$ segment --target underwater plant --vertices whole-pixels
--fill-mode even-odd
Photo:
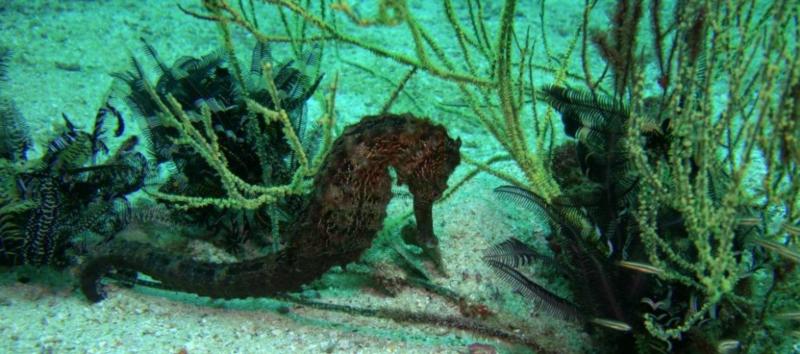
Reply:
[[[552,155],[549,166],[564,193],[548,202],[534,192],[514,186],[503,186],[495,189],[496,193],[529,207],[537,216],[547,221],[551,230],[547,243],[554,256],[548,256],[513,238],[487,250],[484,260],[516,289],[547,312],[565,320],[578,321],[622,332],[611,335],[607,331],[601,332],[611,351],[627,351],[672,350],[677,352],[697,350],[698,343],[712,343],[720,337],[728,338],[746,324],[746,314],[753,312],[746,303],[730,304],[740,311],[727,313],[724,323],[717,324],[713,332],[691,331],[679,340],[663,342],[649,334],[643,324],[644,316],[658,316],[660,324],[677,321],[683,313],[697,310],[688,307],[698,295],[696,289],[679,283],[660,283],[655,279],[663,270],[648,263],[641,234],[632,211],[637,209],[640,178],[623,143],[625,121],[630,119],[630,110],[623,106],[615,106],[606,98],[592,98],[590,93],[559,87],[545,87],[541,92],[543,99],[561,113],[567,135],[575,139],[558,146]],[[552,293],[519,271],[519,267],[534,262],[555,265],[560,275],[567,278],[575,301],[569,301]],[[650,162],[666,161],[670,141],[669,122],[658,122],[653,118],[643,134]],[[688,236],[683,220],[675,210],[664,208],[658,221],[659,235],[667,240],[682,240]],[[738,253],[755,252],[752,238],[757,236],[757,226],[744,224],[734,229]],[[712,198],[719,192],[710,186],[724,185],[729,178],[721,172],[708,175],[711,182],[707,194]],[[760,268],[766,260],[756,257],[747,272]],[[750,208],[742,207],[739,218],[746,219],[750,214]],[[751,291],[746,285],[734,292],[737,297]],[[721,305],[719,311],[727,311],[726,306]]]

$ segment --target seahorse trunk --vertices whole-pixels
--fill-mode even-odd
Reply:
[[[184,257],[177,257],[143,244],[120,243],[87,262],[81,275],[81,289],[91,301],[101,301],[104,296],[98,280],[112,268],[126,269],[145,273],[160,281],[166,288],[219,298],[238,298],[254,296],[268,296],[276,293],[299,290],[301,286],[317,278],[333,266],[355,261],[370,246],[376,234],[382,228],[387,206],[391,198],[391,178],[387,169],[391,166],[395,169],[400,184],[407,184],[414,198],[414,208],[420,238],[427,248],[435,249],[438,244],[432,225],[432,205],[447,187],[447,179],[460,161],[459,151],[460,141],[449,138],[444,128],[410,115],[389,115],[365,118],[346,129],[334,143],[314,182],[314,187],[304,210],[287,230],[289,242],[287,248],[276,254],[236,263],[224,264],[198,262]]]
[[[435,236],[433,230],[433,224],[432,207],[431,203],[424,201],[414,201],[414,213],[417,224],[418,233],[417,238],[422,242],[425,247],[434,247],[438,246],[438,240]]]

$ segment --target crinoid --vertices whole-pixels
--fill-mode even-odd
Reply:
[[[122,118],[110,104],[106,103],[98,111],[91,132],[86,132],[77,128],[67,116],[63,115],[64,131],[50,142],[45,153],[41,158],[26,161],[24,150],[27,146],[27,132],[14,120],[3,119],[3,131],[19,135],[10,146],[16,147],[0,158],[0,181],[2,188],[0,199],[0,224],[2,248],[0,263],[8,265],[24,264],[41,265],[64,265],[67,249],[75,236],[87,230],[108,239],[114,232],[112,222],[127,203],[126,196],[142,187],[149,170],[149,164],[142,154],[134,151],[136,136],[131,138],[114,152],[110,151],[105,142],[107,116],[113,115],[117,121],[116,137],[123,133]],[[19,128],[14,130],[5,127]]]
[[[274,64],[269,47],[263,43],[257,43],[252,51],[251,66],[240,82],[231,68],[234,65],[223,51],[216,51],[199,58],[184,56],[170,66],[161,60],[154,47],[143,40],[145,53],[156,65],[158,76],[155,84],[151,84],[141,61],[135,57],[131,58],[133,68],[126,72],[113,74],[123,84],[120,92],[146,123],[146,136],[155,160],[160,163],[167,162],[174,167],[171,174],[158,190],[163,193],[196,197],[221,197],[225,192],[216,173],[203,158],[187,145],[173,144],[178,135],[177,128],[161,121],[159,102],[166,102],[168,96],[173,97],[190,117],[199,116],[204,109],[210,110],[212,131],[205,129],[198,119],[195,123],[198,129],[217,141],[230,171],[247,183],[258,185],[281,185],[289,183],[297,163],[279,122],[266,123],[248,110],[245,99],[251,99],[268,108],[285,110],[300,139],[304,139],[305,104],[321,82],[322,74],[313,78],[296,67],[311,67],[318,59],[318,53],[311,51],[303,57],[300,66],[291,60],[281,64]],[[266,236],[273,227],[274,216],[283,215],[282,219],[291,219],[299,207],[300,199],[290,196],[276,205],[271,214],[264,207],[256,210],[223,209],[212,207],[191,208],[183,213],[190,222],[207,227],[215,236],[211,241],[224,248],[235,250],[246,240],[261,242],[275,241]],[[313,139],[305,139],[305,149],[313,150]],[[188,180],[193,186],[187,189]]]

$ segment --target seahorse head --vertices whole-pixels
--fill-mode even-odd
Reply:
[[[405,156],[404,160],[394,166],[398,176],[398,183],[408,185],[410,191],[414,196],[415,200],[422,202],[432,202],[439,199],[448,186],[446,181],[460,162],[459,150],[461,143],[460,139],[454,139],[449,137],[444,127],[432,123],[426,120],[414,120],[415,134],[411,134],[413,140],[410,144],[409,155]]]

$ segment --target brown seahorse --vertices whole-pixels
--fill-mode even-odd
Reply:
[[[407,184],[412,195],[419,239],[428,247],[436,247],[438,243],[432,228],[432,205],[447,187],[447,179],[460,162],[460,140],[451,139],[443,127],[412,115],[369,116],[348,127],[334,143],[314,181],[314,187],[296,221],[286,230],[289,234],[288,246],[277,253],[235,263],[216,263],[195,261],[187,257],[177,256],[142,243],[112,242],[97,256],[87,261],[80,276],[81,289],[90,301],[97,302],[106,297],[99,280],[113,268],[144,273],[159,281],[164,288],[216,298],[239,298],[274,295],[278,293],[300,290],[301,286],[315,280],[332,267],[356,261],[370,245],[383,224],[387,205],[391,198],[391,179],[388,168],[393,166],[399,184]]]

